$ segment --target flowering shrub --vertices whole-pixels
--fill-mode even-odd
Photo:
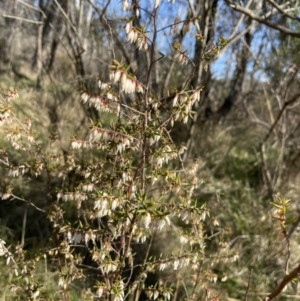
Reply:
[[[208,287],[219,279],[209,266],[229,257],[234,262],[238,255],[227,251],[213,255],[205,255],[205,222],[209,213],[204,204],[199,205],[193,197],[193,192],[200,182],[197,175],[197,167],[186,163],[182,157],[186,150],[185,146],[178,146],[173,143],[170,133],[175,122],[188,122],[195,104],[200,101],[201,87],[176,91],[170,103],[164,103],[151,88],[151,72],[154,64],[155,36],[150,40],[144,27],[136,28],[130,20],[125,27],[129,42],[136,43],[138,50],[146,51],[150,47],[151,55],[147,79],[138,79],[122,61],[113,60],[109,76],[110,82],[98,79],[99,93],[93,93],[83,89],[79,91],[83,104],[97,110],[100,115],[108,113],[114,115],[112,124],[103,124],[98,120],[92,120],[88,137],[76,135],[70,138],[71,149],[66,153],[58,152],[54,155],[43,149],[32,127],[33,120],[22,121],[13,111],[11,103],[18,96],[15,90],[1,99],[1,126],[12,147],[28,160],[16,165],[9,149],[4,151],[1,161],[12,181],[6,181],[0,194],[3,200],[19,200],[39,211],[50,221],[52,229],[47,246],[35,251],[29,256],[24,249],[24,243],[7,247],[4,240],[0,240],[0,254],[14,273],[10,286],[18,300],[45,300],[51,298],[57,300],[69,300],[75,285],[80,287],[85,300],[107,300],[120,301],[130,298],[137,300],[141,298],[168,300],[184,293],[186,299],[196,299],[201,293],[208,298]],[[28,200],[14,193],[14,178],[33,179],[42,178],[48,188],[44,195],[47,205],[40,208],[34,200]],[[44,283],[38,278],[38,262],[41,257],[56,275],[55,285],[47,296]],[[174,59],[185,65],[189,62],[186,52],[176,45]],[[153,250],[154,243],[168,238],[173,250],[164,245]],[[206,52],[195,64],[192,71],[208,56]],[[148,280],[150,274],[155,274],[156,281]],[[71,174],[75,180],[71,183]]]

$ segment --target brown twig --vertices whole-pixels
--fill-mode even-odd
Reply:
[[[82,44],[82,42],[79,34],[76,28],[65,11],[57,0],[54,0],[55,3],[68,23],[72,29],[78,40],[80,48],[81,48],[81,52],[84,52],[85,50]]]
[[[248,283],[245,295],[244,301],[247,301],[248,299],[248,295],[250,287],[252,275],[253,270],[251,268],[248,280]]]
[[[285,27],[278,24],[273,23],[269,21],[268,21],[266,16],[261,17],[252,12],[250,9],[246,9],[246,8],[235,4],[231,1],[230,0],[226,0],[226,2],[229,6],[235,10],[240,12],[248,16],[252,19],[258,22],[266,25],[269,27],[284,33],[287,35],[292,36],[298,38],[300,38],[300,33],[299,33],[292,31]]]
[[[280,119],[286,108],[293,103],[300,97],[300,93],[297,93],[291,98],[284,103],[283,106],[279,112],[274,122],[263,140],[262,144],[263,144],[268,140],[276,126]]]
[[[26,205],[23,218],[22,228],[21,243],[22,248],[24,248],[25,242],[26,226],[27,220],[27,216],[28,208]]]
[[[266,180],[267,185],[269,193],[269,197],[272,198],[273,194],[274,194],[273,191],[272,181],[270,171],[269,171],[265,156],[265,143],[261,143],[260,145],[260,149],[261,159],[262,161],[265,174]]]
[[[20,17],[16,16],[8,15],[3,14],[5,15],[2,15],[3,17],[8,18],[15,19],[31,23],[36,24],[43,24],[43,22],[39,21],[35,21],[33,20]]]
[[[291,19],[298,21],[300,21],[300,18],[296,16],[293,16],[289,14],[280,7],[275,1],[271,0],[267,0],[270,4],[278,10],[283,15]]]
[[[290,282],[295,278],[297,278],[299,273],[300,273],[300,263],[294,270],[284,277],[275,290],[267,296],[264,300],[265,301],[270,301],[272,300],[279,295],[289,282]]]
[[[17,196],[13,194],[11,194],[12,199],[16,199],[24,202],[33,207],[37,210],[45,213],[46,211],[38,207],[34,204],[31,202]]]

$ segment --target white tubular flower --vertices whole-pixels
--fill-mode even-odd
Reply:
[[[166,299],[169,300],[171,299],[171,293],[167,291],[168,292],[164,292],[163,294]]]
[[[89,100],[89,94],[85,92],[81,94],[81,98],[84,104],[85,103]]]
[[[178,98],[179,95],[177,93],[173,99],[172,104],[173,107],[177,104]]]
[[[136,82],[136,90],[138,93],[142,93],[143,94],[144,93],[144,89],[141,83],[137,81]]]
[[[175,55],[174,57],[174,61],[175,60],[183,64],[184,65],[186,65],[188,63],[188,59],[187,55],[183,52],[178,50]]]
[[[135,31],[132,27],[131,29],[128,33],[128,35],[127,40],[132,43],[136,42],[138,38],[138,34],[137,31]]]
[[[123,9],[124,11],[128,11],[130,9],[129,2],[128,0],[124,0],[123,3]]]
[[[75,232],[72,238],[72,240],[75,245],[80,243],[82,239],[82,237],[81,233],[77,232]]]
[[[61,287],[64,285],[64,279],[61,277],[59,277],[58,286]]]
[[[2,256],[6,254],[7,252],[7,250],[5,246],[6,242],[0,239],[0,256]]]
[[[159,296],[159,291],[157,290],[155,290],[153,294],[153,300],[156,300]]]
[[[144,217],[144,224],[146,229],[148,229],[151,222],[151,217],[150,213],[146,213],[146,215]]]
[[[71,231],[68,231],[67,234],[67,238],[69,243],[73,242],[72,241],[72,235]]]
[[[166,269],[164,268],[166,268],[168,264],[165,262],[161,262],[159,265],[159,270],[162,271]]]
[[[180,264],[179,260],[175,260],[173,264],[173,266],[174,270],[178,270],[178,269],[180,265]]]
[[[120,81],[121,85],[121,90],[123,90],[123,92],[126,88],[127,83],[128,79],[127,81],[127,76],[125,72],[123,72],[121,76],[121,83]]]
[[[182,244],[186,244],[188,241],[188,239],[184,236],[180,236],[180,243]]]
[[[96,292],[97,297],[100,298],[102,295],[104,290],[103,286],[102,286],[98,287],[98,288]]]
[[[114,74],[113,79],[114,83],[118,82],[120,80],[122,73],[120,70],[116,70]]]
[[[125,28],[127,35],[130,31],[132,27],[132,21],[131,21],[127,23],[125,27]]]

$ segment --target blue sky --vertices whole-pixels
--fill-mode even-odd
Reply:
[[[184,20],[187,16],[189,5],[187,0],[175,0],[173,4],[167,0],[162,0],[159,9],[157,21],[157,28],[159,29],[175,22]],[[217,29],[215,41],[221,36],[228,37],[235,21],[232,15],[228,14],[228,7],[225,5],[223,0],[220,0],[217,17]],[[211,64],[211,69],[214,77],[219,78],[223,78],[232,74],[234,67],[231,57],[233,48],[228,48],[226,52],[217,60]],[[180,31],[182,24],[181,24],[176,28],[168,28],[158,34],[157,39],[157,44],[158,50],[167,55],[171,54],[172,50],[172,43],[174,35],[174,30]],[[107,10],[107,15],[112,19],[117,18],[121,19],[122,18],[130,17],[131,13],[122,10],[123,0],[112,0]],[[187,54],[192,58],[193,56],[195,39],[194,39],[196,31],[194,26],[191,26],[191,30],[185,37],[183,43],[183,49],[187,50]],[[256,33],[252,45],[252,50],[255,56],[256,55],[261,44],[264,43],[263,31]],[[151,19],[145,11],[141,10],[142,22],[149,31],[149,37],[152,38],[151,35],[152,28]],[[153,11],[155,0],[141,0],[140,5],[146,8],[151,12]],[[94,0],[95,4],[101,9],[106,5],[108,0]],[[249,64],[248,71],[252,72],[253,65]],[[270,50],[268,43],[266,43],[265,52]],[[120,32],[121,36],[123,36],[125,41],[125,30]],[[37,6],[38,1],[34,1]],[[231,71],[227,72],[229,67]],[[89,5],[87,1],[85,5]],[[124,28],[126,23],[124,20]]]

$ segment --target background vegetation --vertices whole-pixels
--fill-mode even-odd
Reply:
[[[291,300],[300,298],[298,280],[300,269],[298,226],[300,222],[299,207],[300,183],[299,96],[299,2],[275,0],[231,0],[158,1],[63,0],[15,1],[1,0],[0,5],[0,151],[0,254],[1,300],[191,300]]]

